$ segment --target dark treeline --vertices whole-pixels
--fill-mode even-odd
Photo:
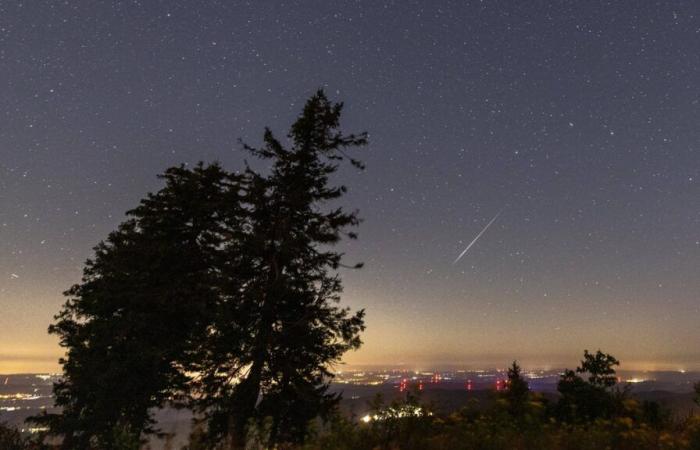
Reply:
[[[700,416],[691,414],[679,417],[655,402],[636,400],[629,390],[629,385],[618,385],[615,368],[619,363],[615,358],[600,351],[593,354],[586,351],[580,365],[574,370],[566,370],[560,377],[557,396],[548,398],[539,393],[531,391],[516,362],[507,370],[507,380],[503,391],[492,391],[488,400],[483,403],[473,398],[468,405],[456,411],[440,414],[429,404],[422,403],[418,386],[388,404],[379,393],[369,404],[371,412],[363,418],[342,415],[337,408],[329,411],[324,421],[310,420],[304,426],[304,438],[296,442],[276,438],[274,432],[274,414],[248,423],[245,445],[228,442],[208,442],[198,439],[197,433],[192,434],[190,443],[180,450],[227,449],[240,447],[259,450],[271,448],[291,450],[475,450],[700,450]],[[41,450],[54,448],[22,437],[19,433],[0,424],[0,447],[4,450]],[[131,436],[122,434],[110,443],[112,449],[138,450],[142,445]],[[694,402],[700,406],[700,381],[695,386]],[[91,448],[100,449],[103,444],[96,440]]]
[[[387,405],[380,397],[371,402],[372,413],[367,418],[345,417],[338,411],[339,396],[328,392],[332,368],[347,351],[360,347],[360,334],[364,329],[364,311],[353,312],[340,306],[342,254],[332,249],[343,237],[353,239],[358,217],[337,205],[347,189],[331,180],[342,163],[363,168],[350,152],[366,144],[366,135],[343,134],[339,129],[342,105],[331,103],[321,91],[309,99],[284,142],[265,130],[263,147],[244,146],[244,151],[263,161],[240,172],[229,172],[217,164],[173,167],[163,174],[164,188],[146,196],[115,231],[95,247],[94,257],[86,262],[82,281],[66,291],[67,301],[48,331],[58,336],[66,354],[60,361],[64,373],[53,389],[57,411],[29,419],[49,431],[32,442],[8,427],[0,426],[0,449],[137,450],[159,432],[152,413],[163,406],[189,408],[195,416],[187,450],[262,449],[700,449],[700,418],[692,416],[678,420],[656,403],[635,401],[626,388],[617,385],[615,358],[602,352],[586,353],[579,367],[561,374],[556,401],[531,391],[516,362],[509,369],[506,391],[495,393],[490,405],[472,404],[448,415],[438,414],[413,394]]]
[[[494,391],[487,405],[475,400],[460,410],[447,414],[433,413],[430,405],[421,404],[418,391],[410,392],[403,399],[387,404],[380,397],[374,400],[368,422],[338,417],[327,429],[302,448],[309,450],[377,450],[577,450],[695,450],[700,449],[700,416],[691,414],[677,418],[656,402],[636,400],[629,390],[629,385],[618,385],[615,368],[619,363],[615,358],[600,351],[593,354],[586,351],[580,365],[574,370],[566,370],[561,376],[557,386],[558,396],[549,399],[541,394],[531,391],[516,361],[509,369],[504,391]],[[695,402],[700,406],[700,382],[695,384]]]

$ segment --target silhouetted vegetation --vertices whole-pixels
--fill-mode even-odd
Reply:
[[[345,230],[360,223],[355,213],[346,213],[339,206],[324,213],[322,206],[331,201],[336,202],[346,191],[345,186],[329,186],[329,178],[337,169],[339,160],[348,159],[355,167],[362,167],[358,161],[347,156],[347,150],[366,144],[365,135],[345,135],[338,131],[342,105],[330,103],[320,91],[308,101],[301,116],[290,129],[291,148],[287,148],[267,130],[262,148],[245,147],[250,153],[271,163],[270,173],[265,178],[249,168],[244,175],[242,228],[234,239],[227,239],[223,257],[227,266],[221,268],[236,275],[227,280],[227,300],[221,303],[205,342],[205,351],[196,370],[201,373],[195,406],[207,421],[206,432],[211,442],[243,442],[248,424],[266,418],[269,422],[267,431],[269,442],[301,442],[305,439],[309,422],[318,416],[325,417],[338,401],[337,396],[326,393],[331,374],[327,369],[347,351],[360,346],[359,332],[363,329],[363,311],[353,314],[336,306],[342,288],[340,278],[335,272],[341,264],[341,254],[328,249],[344,235],[354,239],[355,234]],[[230,384],[233,377],[241,377],[239,384]]]
[[[50,328],[68,354],[61,362],[64,376],[54,387],[55,401],[61,413],[38,416],[32,421],[49,427],[51,435],[59,436],[65,450],[135,448],[146,435],[157,433],[151,411],[168,403],[194,408],[199,422],[195,439],[207,448],[243,446],[247,431],[266,425],[266,442],[304,442],[310,420],[330,414],[339,398],[326,392],[332,374],[327,369],[347,351],[359,347],[364,314],[337,306],[342,286],[337,270],[341,265],[341,255],[330,248],[343,237],[356,238],[348,229],[360,223],[355,213],[346,212],[336,204],[347,188],[330,184],[340,162],[347,159],[356,168],[362,165],[347,152],[366,143],[366,135],[346,135],[338,131],[342,105],[331,103],[321,90],[308,101],[289,134],[289,147],[265,130],[263,148],[244,147],[247,152],[265,161],[270,170],[265,174],[248,167],[241,173],[230,173],[217,165],[171,168],[164,173],[165,188],[146,197],[123,224],[95,248],[95,255],[86,265],[82,281],[67,291],[68,300]]]
[[[566,370],[559,381],[557,389],[561,395],[561,399],[557,405],[556,415],[558,419],[565,422],[588,421],[600,418],[611,418],[627,396],[627,392],[614,389],[617,382],[614,366],[620,365],[618,361],[610,355],[604,354],[599,350],[594,356],[585,350],[584,359],[576,370]],[[588,375],[587,381],[583,379],[579,374]]]
[[[59,335],[61,345],[67,349],[67,357],[61,360],[65,377],[54,386],[55,403],[63,409],[60,414],[38,417],[37,422],[50,426],[52,433],[62,436],[65,449],[111,448],[126,440],[138,440],[143,433],[153,432],[153,422],[149,410],[187,392],[190,380],[185,371],[191,367],[217,299],[218,276],[212,266],[215,255],[211,250],[220,244],[213,235],[218,222],[211,217],[214,210],[226,215],[221,187],[235,181],[218,166],[200,167],[193,169],[175,168],[165,172],[166,187],[143,200],[140,206],[128,213],[132,217],[95,248],[95,258],[87,262],[82,283],[66,291],[69,299],[49,332]]]
[[[5,450],[25,450],[30,448],[30,444],[28,439],[22,436],[22,434],[16,429],[8,426],[4,423],[0,421],[0,449]]]
[[[568,370],[562,375],[559,385],[561,395],[553,402],[529,390],[516,362],[508,369],[508,379],[504,392],[494,392],[495,400],[488,405],[479,405],[476,400],[460,410],[447,415],[434,414],[429,407],[424,406],[414,394],[409,394],[404,401],[385,406],[382,402],[372,401],[371,419],[366,422],[358,419],[336,418],[327,429],[302,448],[308,450],[373,450],[377,449],[428,450],[462,449],[467,450],[587,450],[610,449],[619,450],[700,449],[700,416],[692,415],[675,419],[659,403],[635,400],[624,387],[618,386],[614,367],[620,363],[611,356],[598,351],[595,355],[586,351],[581,365],[575,370]],[[397,411],[405,411],[401,416]]]
[[[495,392],[489,404],[472,403],[447,415],[421,402],[420,392],[408,391],[402,399],[387,403],[380,395],[371,402],[369,415],[359,418],[340,415],[338,395],[328,394],[332,366],[349,350],[360,347],[365,314],[340,307],[342,254],[331,249],[342,237],[356,238],[351,230],[360,220],[337,205],[347,188],[330,184],[341,160],[361,169],[362,164],[347,153],[366,143],[366,135],[347,135],[338,131],[342,105],[331,103],[321,90],[306,103],[302,114],[292,126],[287,145],[266,129],[262,148],[243,146],[247,153],[263,160],[264,172],[248,166],[242,172],[228,172],[217,164],[169,168],[161,177],[166,185],[127,213],[129,218],[96,247],[94,257],[86,263],[82,281],[65,292],[68,299],[50,329],[66,350],[62,378],[53,388],[59,412],[37,416],[30,420],[48,428],[49,439],[26,440],[15,430],[0,424],[0,450],[51,448],[50,441],[63,450],[139,450],[150,435],[159,435],[152,411],[166,405],[191,408],[196,418],[186,450],[247,449],[484,449],[596,449],[700,449],[700,416],[676,419],[658,403],[634,400],[626,386],[618,386],[616,371],[619,361],[609,354],[585,351],[580,366],[561,375],[555,400],[531,391],[516,360],[509,366],[504,391]],[[700,406],[700,383],[695,385],[696,401]]]
[[[531,395],[527,381],[522,377],[521,368],[514,360],[507,372],[507,385],[504,397],[508,405],[508,409],[511,415],[516,418],[522,417],[526,410],[527,403],[529,402]]]

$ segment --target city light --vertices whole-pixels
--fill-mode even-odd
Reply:
[[[390,419],[398,419],[410,417],[432,416],[432,412],[426,412],[419,406],[405,405],[398,408],[390,407],[378,413],[365,415],[360,420],[365,423],[368,423],[374,421],[382,421]]]

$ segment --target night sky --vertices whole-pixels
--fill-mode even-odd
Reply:
[[[266,124],[283,137],[308,96],[322,86],[332,99],[346,101],[345,131],[369,131],[371,144],[364,153],[367,171],[344,170],[338,178],[351,188],[344,202],[363,216],[359,240],[340,245],[350,263],[365,261],[363,270],[345,272],[344,304],[368,309],[364,347],[346,358],[349,364],[502,366],[517,357],[525,367],[575,364],[585,347],[614,353],[627,368],[699,368],[700,358],[700,2],[554,1],[410,1],[191,2],[193,1],[2,1],[0,14],[0,372],[57,370],[61,350],[45,330],[64,300],[60,293],[78,280],[90,250],[125,218],[124,212],[161,185],[156,175],[173,164],[220,160],[231,171],[244,166],[238,138],[257,145]],[[458,263],[454,260],[500,210],[500,215]]]

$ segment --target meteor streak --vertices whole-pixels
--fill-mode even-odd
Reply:
[[[460,254],[453,263],[453,265],[457,263],[486,231],[497,219],[503,211],[502,208],[487,224],[476,236],[469,244]]]

